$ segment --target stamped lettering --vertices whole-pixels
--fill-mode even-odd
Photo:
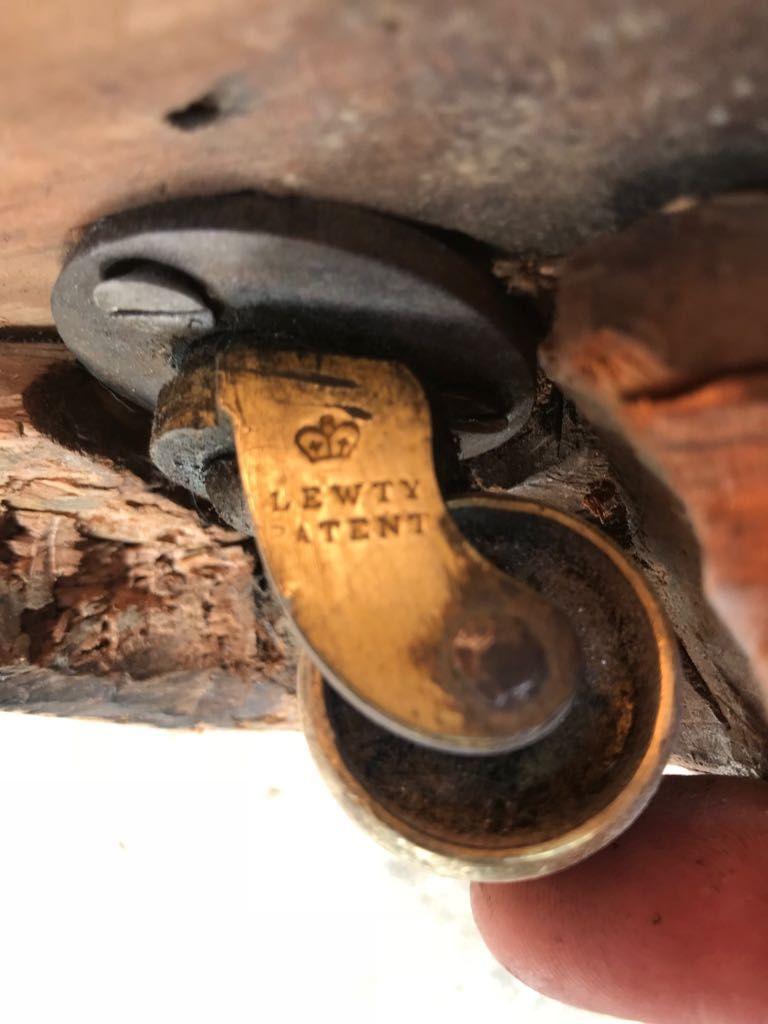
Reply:
[[[363,483],[357,483],[353,485],[331,485],[330,490],[334,497],[342,504],[356,505],[358,501],[363,487]]]
[[[375,492],[380,502],[384,503],[388,503],[390,499],[390,491],[393,485],[392,481],[386,480],[381,481],[375,481],[370,484],[371,489]]]
[[[319,509],[323,507],[322,492],[320,487],[314,486],[310,487],[302,487],[302,494],[303,498],[302,507],[305,509]]]
[[[408,523],[412,528],[414,533],[420,534],[423,533],[423,524],[426,517],[425,513],[415,512],[417,513],[408,513],[406,517]]]
[[[298,543],[336,544],[340,541],[360,542],[395,541],[399,538],[424,534],[428,521],[428,514],[413,507],[420,497],[420,480],[400,478],[389,480],[334,482],[299,487],[294,493],[282,487],[269,493],[270,508],[280,523],[287,512],[301,519],[291,528]]]
[[[369,522],[367,518],[357,517],[349,519],[350,539],[354,541],[369,539]]]
[[[341,525],[340,521],[336,519],[330,519],[318,522],[318,528],[321,532],[327,542],[331,543],[336,539],[338,530],[340,529]]]
[[[379,535],[383,538],[392,535],[399,535],[401,515],[397,514],[390,515],[382,515],[375,517]]]
[[[273,511],[278,512],[287,511],[290,507],[290,503],[287,498],[283,489],[274,491],[270,494],[270,498]]]

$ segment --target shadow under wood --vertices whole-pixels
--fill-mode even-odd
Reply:
[[[151,414],[116,395],[90,375],[82,366],[76,363],[60,362],[52,366],[27,387],[22,396],[23,405],[33,427],[41,434],[67,450],[109,461],[114,467],[128,470],[149,485],[153,491],[161,493],[185,508],[194,508],[202,522],[227,526],[207,501],[198,499],[183,488],[170,483],[153,464],[148,454],[152,423]]]
[[[146,480],[160,477],[147,455],[151,428],[150,414],[117,397],[92,377],[79,364],[62,362],[54,365],[34,380],[23,393],[23,404],[32,424],[42,435],[69,450],[106,459]]]

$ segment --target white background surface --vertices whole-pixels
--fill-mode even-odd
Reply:
[[[522,987],[495,964],[475,933],[465,885],[402,867],[348,821],[319,780],[300,734],[272,732],[174,732],[131,726],[28,717],[0,714],[0,769],[3,786],[0,843],[0,1016],[4,1023],[151,1024],[330,1021],[334,1024],[513,1021],[525,1024],[573,1024],[609,1020],[562,1007]]]

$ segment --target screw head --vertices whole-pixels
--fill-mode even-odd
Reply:
[[[172,269],[153,263],[143,263],[98,283],[94,288],[93,297],[95,304],[110,317],[130,319],[132,326],[148,331],[166,332],[170,330],[199,333],[210,331],[215,323],[214,313],[204,299],[185,276]]]

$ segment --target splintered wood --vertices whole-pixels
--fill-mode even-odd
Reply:
[[[294,724],[293,657],[285,622],[272,601],[255,586],[253,546],[240,535],[202,520],[198,511],[170,498],[144,458],[148,426],[143,415],[121,406],[82,372],[59,344],[13,344],[0,342],[0,666],[0,706],[22,710],[151,722],[168,726]]]
[[[636,510],[635,541],[652,572],[686,652],[699,674],[697,689],[722,725],[725,742],[753,753],[752,771],[766,773],[765,691],[768,686],[768,352],[765,341],[768,312],[766,233],[768,229],[768,197],[744,192],[650,218],[622,234],[598,240],[578,254],[561,276],[557,330],[543,354],[546,369],[600,429]]]

